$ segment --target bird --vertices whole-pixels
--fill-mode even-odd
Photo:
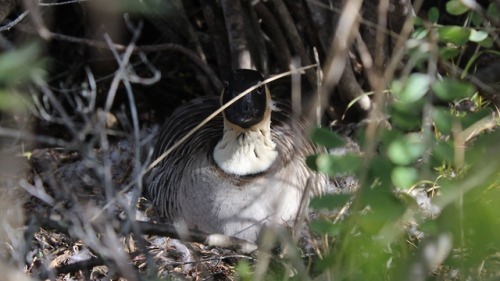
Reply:
[[[162,217],[173,223],[183,222],[188,228],[208,233],[216,233],[256,242],[263,228],[272,225],[289,225],[293,223],[298,213],[305,194],[319,195],[323,192],[328,181],[326,176],[310,170],[305,162],[305,156],[318,152],[318,148],[311,143],[305,131],[305,123],[294,118],[288,103],[281,101],[274,101],[267,86],[262,84],[264,77],[259,71],[248,69],[238,69],[231,72],[220,97],[214,96],[197,98],[182,105],[176,109],[160,130],[153,154],[151,159],[157,159],[176,142],[221,106],[251,87],[257,85],[258,87],[234,103],[198,130],[151,169],[146,176],[145,192]],[[312,182],[310,188],[305,187]]]

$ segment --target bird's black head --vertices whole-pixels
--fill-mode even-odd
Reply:
[[[260,86],[240,99],[224,110],[226,120],[245,129],[252,127],[262,121],[267,107],[267,99],[265,86]],[[226,83],[222,95],[222,104],[226,103],[246,90],[264,80],[263,75],[254,70],[246,69],[233,70],[230,77]]]

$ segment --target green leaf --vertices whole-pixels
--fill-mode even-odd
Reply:
[[[0,57],[0,82],[8,83],[10,84],[15,83],[24,79],[30,78],[30,76],[37,74],[42,74],[40,66],[43,64],[38,58],[39,54],[39,49],[37,45],[28,45],[28,46],[15,50],[16,51],[4,52]]]
[[[439,9],[435,7],[431,7],[429,10],[428,15],[429,22],[430,21],[434,23],[437,23],[439,19]]]
[[[437,108],[433,111],[432,116],[435,126],[439,132],[445,135],[450,135],[452,131],[453,122],[456,117],[451,114],[448,108]]]
[[[437,80],[433,83],[431,87],[434,92],[441,100],[448,101],[458,100],[463,98],[472,96],[476,91],[475,87],[471,84],[466,82],[459,81],[451,79],[446,78],[442,80]]]
[[[472,144],[467,147],[466,154],[465,158],[467,163],[475,163],[477,168],[482,169],[483,167],[490,169],[494,166],[500,166],[500,158],[498,157],[500,154],[500,130],[495,130],[490,133],[486,134],[481,134],[477,136]],[[497,181],[500,181],[500,169],[496,171]],[[499,186],[500,189],[500,183]]]
[[[391,178],[394,185],[400,188],[407,189],[409,188],[417,182],[418,178],[418,172],[415,168],[411,167],[397,166],[399,167],[394,168],[391,174]]]
[[[325,209],[330,210],[334,210],[342,207],[350,200],[351,196],[352,195],[344,194],[328,194],[321,196],[312,198],[310,205],[311,207],[317,210]]]
[[[473,11],[472,14],[471,19],[471,23],[472,21],[473,26],[477,27],[481,26],[483,19],[483,17],[476,12]]]
[[[431,154],[431,157],[433,161],[433,165],[435,166],[439,166],[443,164],[444,163],[453,163],[454,159],[454,154],[455,152],[453,144],[451,141],[437,141],[433,146]]]
[[[371,161],[371,164],[369,168],[368,178],[367,182],[369,186],[385,189],[392,189],[390,175],[392,170],[394,166],[390,160],[385,157],[379,155],[374,157]]]
[[[414,16],[414,22],[413,22],[415,26],[422,26],[424,21],[420,17],[416,16],[415,18]]]
[[[470,9],[459,0],[451,0],[446,3],[446,10],[449,14],[454,15],[461,15],[465,13]]]
[[[476,112],[470,113],[467,114],[460,119],[462,128],[465,129],[469,127],[478,121],[486,117],[491,116],[492,112],[489,108],[484,108]]]
[[[493,18],[497,18],[496,19],[500,18],[500,13],[497,8],[495,4],[494,3],[490,3],[487,9],[487,10],[486,14]]]
[[[339,147],[344,145],[345,143],[344,139],[343,139],[335,133],[328,129],[322,128],[316,128],[312,131],[311,136],[311,140],[312,140],[316,143],[322,145],[327,148],[334,148]]]
[[[418,100],[423,97],[428,90],[431,80],[429,76],[425,74],[417,73],[412,73],[406,81],[398,80],[394,80],[391,85],[391,87],[395,97],[401,102],[405,103],[409,103],[414,102]]]
[[[395,140],[389,145],[388,150],[388,156],[392,162],[398,165],[407,165],[418,159],[422,155],[425,150],[425,147],[423,139],[421,135],[413,133],[405,136],[406,137],[399,138]]]
[[[391,105],[391,109],[390,113],[391,119],[394,125],[401,128],[410,130],[415,129],[421,126],[421,115],[422,109],[424,102],[424,98],[418,101],[413,103],[406,103],[396,102]]]
[[[454,46],[444,46],[439,49],[439,57],[444,60],[449,60],[456,57],[460,54],[460,49]]]
[[[22,103],[22,100],[20,95],[15,95],[15,93],[6,91],[0,90],[0,110],[8,111],[10,112],[18,110],[21,110],[25,108],[25,104]]]
[[[306,162],[312,168],[320,172],[327,174],[332,177],[345,175],[347,173],[356,172],[360,168],[361,164],[361,160],[360,156],[356,154],[349,153],[341,156],[325,154],[320,155],[316,155],[307,157]]]
[[[387,154],[388,148],[391,143],[395,140],[402,138],[404,136],[402,132],[400,130],[383,129],[380,133],[380,142],[379,150],[381,154]]]
[[[236,266],[236,270],[238,274],[239,280],[246,281],[252,280],[253,272],[252,267],[248,262],[244,260],[240,260]]]
[[[306,157],[306,163],[309,168],[315,171],[318,171],[318,168],[316,163],[316,159],[317,159],[319,155],[317,154],[313,155],[310,155]]]
[[[488,37],[488,33],[484,31],[478,31],[474,29],[470,29],[471,31],[469,38],[470,41],[475,42],[480,42],[484,40]]]
[[[411,39],[423,39],[428,35],[429,31],[425,28],[421,27],[423,28],[416,28],[412,33]]]
[[[326,234],[332,236],[338,235],[339,234],[341,229],[340,225],[332,223],[332,222],[325,220],[313,220],[310,224],[310,229],[314,232],[320,234]]]
[[[371,211],[366,214],[359,217],[359,226],[365,231],[372,234],[377,234],[384,225],[389,225],[394,224],[394,221],[402,215],[405,209],[401,201],[395,197],[393,193],[387,190],[382,191],[375,189],[365,190],[360,199],[360,203],[363,205],[368,205],[371,207]]]
[[[493,38],[489,37],[486,38],[486,39],[479,42],[479,44],[481,47],[488,48],[492,48],[494,42]]]
[[[464,45],[468,40],[471,32],[470,29],[458,26],[440,26],[442,27],[438,27],[437,32],[438,30],[439,39],[443,42],[447,43],[451,43],[459,46]]]

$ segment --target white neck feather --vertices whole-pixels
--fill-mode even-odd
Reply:
[[[276,149],[276,145],[271,139],[270,120],[266,120],[248,129],[243,129],[235,126],[225,121],[224,126],[224,133],[222,138],[215,147],[213,154],[214,160],[221,169],[227,173],[241,176],[255,174],[266,171],[274,162],[279,154]]]

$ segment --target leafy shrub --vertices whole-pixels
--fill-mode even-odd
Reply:
[[[327,240],[322,250],[324,257],[315,264],[316,269],[333,280],[426,280],[433,273],[434,279],[443,280],[454,278],[477,280],[486,277],[499,276],[497,256],[500,252],[500,179],[500,132],[488,130],[499,124],[498,113],[481,96],[473,84],[463,79],[465,74],[455,76],[452,72],[441,78],[436,71],[443,64],[455,65],[466,44],[479,44],[475,54],[469,60],[475,60],[480,53],[493,52],[491,34],[483,27],[479,16],[460,1],[449,1],[446,7],[448,12],[454,15],[467,13],[473,26],[445,26],[437,24],[440,12],[436,9],[430,9],[428,20],[416,19],[414,35],[407,41],[408,61],[413,69],[411,74],[393,80],[387,104],[382,110],[389,118],[390,128],[370,123],[368,127],[375,126],[377,134],[373,139],[367,133],[369,129],[359,131],[358,138],[363,147],[363,155],[316,155],[307,160],[311,167],[332,176],[348,172],[355,174],[360,180],[360,188],[353,195],[335,194],[313,199],[312,208],[335,210],[349,204],[349,214],[345,219],[334,222],[322,219],[311,222],[312,229]],[[327,146],[337,146],[340,136],[320,129],[311,136],[317,143]],[[423,206],[422,195],[431,197],[431,205]],[[488,14],[498,14],[490,4]],[[460,104],[470,104],[465,110]]]

